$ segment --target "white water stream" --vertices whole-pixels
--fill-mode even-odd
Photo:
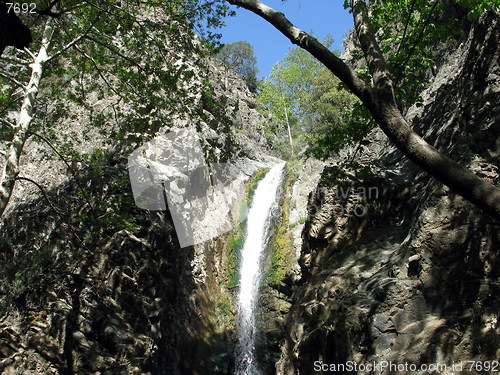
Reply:
[[[255,338],[256,324],[255,313],[261,275],[261,260],[270,228],[271,210],[277,203],[277,191],[283,173],[284,163],[273,167],[259,183],[255,191],[247,219],[247,229],[244,244],[241,255],[240,275],[239,282],[240,288],[238,298],[238,315],[236,359],[236,375],[259,375],[255,358]]]

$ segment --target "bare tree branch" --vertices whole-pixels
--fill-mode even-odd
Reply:
[[[73,227],[74,227],[69,221],[54,205],[51,201],[46,192],[44,188],[39,184],[33,180],[29,178],[25,177],[19,177],[19,176],[14,179],[17,181],[25,181],[29,182],[33,184],[39,189],[53,211],[67,224],[69,229],[73,233],[80,243],[84,245],[85,243],[76,232]]]
[[[25,52],[31,57],[34,62],[36,60],[36,56],[26,47],[22,50]]]
[[[95,17],[97,18],[95,19],[87,30],[79,36],[70,42],[60,50],[56,52],[49,57],[47,61],[49,61],[57,57],[65,52],[74,46],[82,40],[92,29],[99,19],[99,17]]]
[[[43,136],[39,134],[34,132],[30,132],[30,134],[36,136],[47,144],[65,164],[75,180],[88,205],[90,208],[94,218],[97,218],[97,215],[92,204],[88,195],[85,189],[82,185],[74,170],[63,155],[56,149],[48,139]]]
[[[362,0],[354,0],[354,3],[352,7],[355,27],[361,47],[363,51],[375,86],[379,92],[383,91],[392,96],[394,88],[390,72],[387,66],[379,46],[371,29],[365,2]]]
[[[4,213],[14,189],[16,179],[19,173],[19,163],[23,148],[28,136],[34,112],[34,108],[39,91],[39,86],[43,71],[44,64],[47,58],[47,51],[50,47],[52,37],[54,30],[50,19],[46,23],[43,33],[40,48],[31,65],[31,76],[25,90],[23,101],[21,106],[19,118],[13,130],[13,137],[7,152],[6,161],[4,165],[0,179],[0,216]]]
[[[409,25],[414,8],[416,4],[416,0],[412,0],[409,11],[407,19],[406,19],[404,28],[400,43],[399,42],[397,50],[395,54],[396,57],[399,53],[405,40]]]
[[[2,118],[0,118],[0,122],[1,122],[9,127],[9,128],[14,129],[15,129],[16,125]]]
[[[0,60],[15,64],[17,64],[23,66],[29,64],[29,62],[30,61],[26,60],[12,56],[6,56],[2,55],[0,58]]]
[[[399,70],[394,81],[399,82],[406,66],[421,40],[424,35],[425,30],[429,24],[433,13],[436,7],[440,0],[435,0],[429,13],[424,21],[419,33],[414,43],[410,49],[406,57],[404,62],[399,66]]]
[[[138,68],[143,71],[145,71],[145,69],[136,61],[120,52],[108,44],[101,41],[91,36],[87,35],[86,34],[85,38],[94,42],[95,43],[100,45],[107,49],[118,56],[119,56],[128,61]]]
[[[270,7],[257,0],[226,0],[231,4],[240,6],[251,11],[265,19],[274,26],[294,44],[299,46],[309,52],[321,62],[349,88],[354,93],[359,96],[366,97],[370,95],[371,91],[371,87],[361,79],[354,70],[349,67],[339,58],[315,38],[298,28],[287,19],[284,14],[276,11]]]
[[[500,222],[500,190],[488,182],[480,178],[469,170],[438,151],[415,132],[411,128],[399,110],[394,93],[394,84],[391,76],[374,35],[371,30],[365,2],[361,0],[353,0],[353,12],[355,27],[360,44],[374,82],[375,88],[371,88],[346,65],[317,40],[296,27],[282,14],[257,0],[225,0],[231,4],[243,7],[265,19],[273,25],[287,37],[293,43],[308,51],[321,62],[341,80],[365,105],[379,126],[400,151],[421,168],[437,179],[496,219]]]
[[[11,109],[11,106],[18,102],[20,98],[15,98],[17,99],[12,100],[2,108],[0,110],[0,116],[1,116],[6,112]],[[13,95],[23,95],[23,92],[19,92],[21,93],[16,93]]]
[[[93,64],[97,71],[99,75],[103,80],[109,89],[123,100],[125,100],[125,99],[120,92],[115,89],[113,85],[111,85],[107,79],[102,73],[102,69],[100,68],[95,60],[85,52],[77,47],[75,47],[79,52]]]
[[[22,87],[24,86],[23,83],[22,83],[13,77],[12,77],[8,74],[7,73],[0,70],[0,77],[4,78],[11,82],[17,87]]]

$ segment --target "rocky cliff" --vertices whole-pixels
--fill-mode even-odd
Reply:
[[[452,365],[465,361],[482,361],[486,367],[499,357],[499,242],[499,224],[407,161],[386,139],[380,131],[374,130],[355,154],[355,160],[363,166],[364,174],[350,171],[339,176],[337,166],[354,155],[354,149],[345,150],[334,163],[327,167],[317,188],[309,197],[309,217],[302,235],[304,241],[300,258],[302,279],[295,284],[291,309],[286,318],[286,336],[282,344],[281,358],[276,367],[276,374],[348,373],[349,368],[343,367],[350,361],[359,365],[388,362],[398,365],[413,364],[411,373],[427,373],[422,365],[445,364],[448,368],[433,369],[440,374],[453,374]],[[443,152],[471,168],[480,176],[498,185],[500,96],[500,51],[498,43],[500,23],[497,15],[487,14],[467,33],[457,49],[450,52],[430,86],[423,94],[423,106],[410,108],[408,115],[413,128]],[[404,373],[404,367],[377,368],[358,367],[358,373]],[[468,373],[479,373],[484,367],[462,367]]]
[[[75,116],[54,118],[58,138],[70,139],[82,155],[81,161],[65,164],[46,142],[34,137],[26,146],[21,166],[22,175],[37,183],[18,182],[8,213],[1,221],[0,256],[0,374],[214,374],[227,373],[231,367],[234,330],[234,309],[229,284],[227,234],[202,244],[180,248],[170,212],[141,210],[134,203],[127,171],[127,157],[141,143],[123,144],[114,138],[113,125],[105,126],[101,132],[87,129],[86,114],[82,108],[69,107]],[[277,161],[270,156],[259,130],[263,118],[255,109],[253,97],[242,80],[230,71],[230,86],[223,85],[227,71],[216,62],[205,61],[206,68],[197,68],[195,80],[203,91],[193,91],[194,103],[188,115],[151,128],[144,142],[163,132],[190,127],[197,131],[205,160],[212,163],[231,163],[237,171],[231,177],[234,200],[245,201],[245,182],[257,171]],[[110,98],[94,98],[93,109],[110,107]]]

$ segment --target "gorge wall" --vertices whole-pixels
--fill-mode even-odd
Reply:
[[[410,163],[390,144],[380,130],[374,130],[355,153],[355,160],[370,171],[362,176],[350,170],[345,178],[336,178],[337,165],[353,156],[355,149],[345,150],[334,163],[325,168],[316,191],[309,196],[309,218],[302,234],[304,243],[299,261],[303,277],[294,287],[291,309],[285,320],[286,337],[282,344],[281,358],[276,367],[276,374],[295,374],[329,373],[334,369],[339,373],[347,373],[347,368],[337,367],[352,360],[359,364],[387,361],[397,364],[447,364],[449,369],[439,374],[452,374],[451,365],[463,361],[493,361],[499,359],[499,236],[499,224]],[[482,17],[479,23],[471,28],[455,51],[451,51],[423,96],[423,106],[410,108],[408,115],[413,128],[438,149],[472,169],[481,177],[498,185],[500,106],[500,52],[498,43],[500,28],[498,16],[490,13]],[[376,369],[374,373],[403,373],[398,370]],[[472,368],[468,373],[479,373],[480,368]]]
[[[0,246],[0,374],[164,374],[168,375],[229,373],[232,365],[232,347],[234,339],[234,314],[233,297],[228,287],[230,275],[228,269],[227,234],[206,243],[180,248],[169,211],[141,211],[134,203],[127,171],[127,158],[133,149],[114,139],[111,124],[101,132],[88,130],[84,108],[71,107],[76,116],[54,118],[57,134],[71,139],[83,155],[82,162],[71,164],[77,175],[68,173],[66,164],[52,152],[51,146],[33,137],[26,146],[21,165],[22,175],[40,184],[43,193],[33,184],[18,181],[7,215],[2,218]],[[236,171],[230,178],[235,182],[233,195],[242,202],[246,199],[246,183],[256,171],[275,163],[260,132],[260,123],[265,120],[255,109],[253,97],[242,80],[233,72],[228,72],[217,61],[206,61],[207,68],[198,67],[194,83],[209,82],[202,92],[193,91],[194,101],[189,115],[153,129],[153,135],[190,126],[196,129],[206,160],[213,163],[231,163]],[[94,110],[109,106],[110,98],[92,98]],[[230,86],[225,86],[229,74]]]

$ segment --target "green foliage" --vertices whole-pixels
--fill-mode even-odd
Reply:
[[[228,316],[232,315],[232,312],[233,306],[230,300],[228,299],[222,299],[218,301],[217,306],[218,311],[219,309],[220,314],[224,316]]]
[[[231,289],[237,287],[239,282],[239,277],[238,272],[241,259],[241,251],[243,247],[244,241],[244,232],[241,225],[236,228],[236,229],[228,238],[227,243],[228,265],[228,288]]]
[[[181,115],[197,109],[193,106],[194,98],[201,88],[195,79],[195,70],[188,60],[203,69],[202,58],[211,51],[210,45],[217,45],[219,36],[212,31],[221,26],[224,17],[233,13],[223,1],[174,0],[166,2],[146,1],[141,2],[105,0],[97,3],[68,0],[57,4],[52,10],[61,13],[52,21],[55,27],[48,55],[63,52],[46,65],[40,87],[41,91],[33,123],[33,130],[43,127],[45,136],[61,114],[67,118],[71,117],[77,107],[80,115],[89,113],[88,128],[99,129],[111,135],[110,139],[136,144],[139,140],[137,134],[152,135],[162,126],[169,124],[173,113]],[[29,79],[30,70],[27,64],[8,64],[8,76],[0,76],[0,116],[13,120],[22,100],[20,93]],[[40,15],[23,15],[23,22],[31,28],[33,39],[30,50],[35,51],[39,48],[40,38],[49,17]],[[2,57],[22,61],[31,59],[25,52],[8,48]],[[10,141],[12,133],[3,123],[0,127],[0,140]],[[194,43],[194,30],[202,37],[202,44]],[[98,100],[106,100],[106,105],[95,105]],[[47,4],[39,3],[38,8],[44,10]],[[70,138],[79,138],[70,134]]]
[[[265,176],[268,172],[270,168],[263,168],[255,173],[247,184],[246,187],[246,194],[247,198],[246,200],[248,204],[251,204],[254,195],[259,183]]]
[[[467,16],[469,20],[477,20],[481,14],[485,11],[490,11],[490,10],[494,11],[498,13],[500,10],[500,0],[455,0],[455,2],[467,10],[468,12]]]
[[[257,107],[261,113],[265,114],[270,120],[262,124],[264,129],[264,135],[271,146],[279,154],[281,158],[286,159],[290,158],[290,146],[287,131],[288,125],[295,130],[298,122],[296,117],[293,113],[291,102],[291,98],[280,91],[280,87],[271,80],[265,79],[260,83],[260,90],[256,99],[257,103]],[[293,135],[297,134],[294,130]]]
[[[280,157],[286,160],[292,158],[289,130],[295,148],[300,147],[302,133],[301,120],[304,116],[303,104],[308,102],[311,89],[311,80],[320,64],[301,48],[292,48],[284,58],[273,67],[269,79],[265,79],[261,82],[260,89],[256,99],[258,110],[269,118],[269,121],[263,124],[264,132],[269,144],[279,153]]]
[[[269,124],[265,124],[265,135],[274,147],[279,150],[283,148],[289,152],[290,148],[286,128],[290,126],[294,142],[302,148],[306,143],[308,150],[308,154],[320,158],[326,158],[346,145],[360,140],[370,128],[367,124],[369,120],[367,112],[362,110],[354,95],[343,89],[339,81],[331,72],[308,53],[300,48],[292,48],[284,59],[274,66],[269,79],[263,81],[257,100],[260,110],[265,114],[271,115],[271,120]],[[332,42],[331,38],[326,38],[325,45],[330,46]]]
[[[192,32],[208,26],[220,26],[222,18],[229,13],[228,7],[220,1],[175,0],[166,2],[146,1],[142,2],[122,1],[78,2],[69,0],[58,4],[57,9],[63,13],[52,21],[56,26],[48,56],[63,51],[46,65],[42,77],[36,110],[30,130],[40,132],[56,147],[77,173],[82,186],[67,201],[77,201],[79,209],[71,214],[72,231],[77,232],[83,246],[98,246],[106,238],[123,229],[134,234],[141,228],[141,215],[132,198],[126,163],[120,156],[127,155],[141,143],[154,136],[160,127],[169,125],[173,114],[181,116],[204,110],[192,104],[200,92],[207,92],[202,103],[215,112],[220,111],[215,101],[210,99],[209,83],[198,84],[198,72],[202,75],[204,70],[203,59],[217,42],[217,36],[204,33],[202,45],[197,43]],[[7,66],[11,77],[0,76],[0,116],[14,123],[22,100],[22,95],[30,73],[28,63],[13,65],[2,62],[2,66]],[[36,15],[22,20],[32,29],[33,39],[30,50],[36,52],[40,45],[40,37],[48,18]],[[98,133],[104,134],[102,148],[86,153],[78,142],[83,138],[89,140]],[[17,61],[30,60],[26,52],[8,48],[2,57]],[[0,123],[0,141],[11,141],[13,134],[9,127]],[[32,276],[28,273],[19,272],[17,285],[21,285]],[[230,126],[222,116],[216,116],[223,125]],[[234,149],[230,143],[223,150],[229,153]],[[77,41],[71,48],[63,49],[72,41]],[[228,143],[232,141],[232,137],[224,137]]]
[[[396,93],[398,101],[403,109],[408,108],[413,104],[421,107],[420,94],[427,84],[429,75],[445,51],[453,49],[456,38],[463,30],[465,19],[476,20],[485,10],[499,11],[500,0],[454,0],[446,2],[436,0],[432,1],[422,0],[376,0],[367,2],[369,9],[370,21],[390,70],[397,85]],[[367,111],[357,103],[350,114],[346,114],[347,122],[338,122],[344,125],[334,132],[307,136],[312,146],[310,152],[317,157],[324,158],[329,157],[328,148],[336,150],[347,144],[358,142],[374,125]],[[371,82],[371,78],[366,67],[357,70],[358,74],[367,82]],[[352,63],[359,66],[358,61],[363,59],[362,51],[354,51]],[[353,2],[346,0],[343,7],[350,9]]]
[[[271,268],[268,274],[267,281],[269,285],[279,285],[283,280],[287,272],[290,268],[291,264],[293,245],[293,241],[288,229],[288,218],[285,214],[281,219],[287,225],[281,225],[276,234],[275,240],[273,244],[273,251],[271,261]]]
[[[258,71],[256,58],[254,52],[253,46],[249,43],[245,41],[240,41],[225,45],[217,52],[216,57],[223,61],[228,67],[232,69],[245,80],[248,87],[251,92],[256,92],[258,84],[257,75]]]
[[[300,163],[297,159],[293,159],[287,163],[285,170],[285,194],[281,206],[281,213],[280,224],[276,231],[274,240],[272,244],[271,253],[271,265],[266,280],[269,285],[274,286],[280,285],[293,264],[294,256],[293,252],[294,248],[292,235],[290,231],[292,228],[289,221],[290,203],[291,196],[289,193],[297,177],[297,173]]]
[[[292,102],[293,98],[280,91],[280,85],[268,79],[264,79],[261,83],[259,92],[256,99],[261,112],[271,115],[273,123],[274,123],[282,127],[286,126],[287,118],[288,115],[288,121],[295,123],[296,119],[292,110],[293,107]]]
[[[304,104],[310,104],[312,92],[314,91],[314,80],[322,66],[320,63],[307,52],[301,48],[291,48],[285,57],[273,67],[270,76],[271,80],[278,86],[282,94],[289,98],[290,102],[290,106],[299,117],[303,116],[304,109],[302,108]],[[332,41],[328,38],[324,43],[328,47]]]
[[[476,20],[486,10],[499,11],[499,0],[453,0],[448,2],[420,0],[377,0],[368,2],[370,8],[371,24],[379,40],[380,46],[398,86],[397,96],[400,103],[406,108],[419,101],[419,95],[428,80],[429,72],[435,65],[442,51],[454,48],[451,41],[462,32],[465,19]],[[359,60],[362,56],[358,54],[354,60]],[[345,6],[350,8],[350,2],[346,1]]]
[[[307,52],[300,48],[291,48],[288,53],[282,60],[275,64],[270,74],[270,78],[263,81],[261,89],[257,97],[257,101],[263,112],[271,114],[273,117],[272,122],[282,127],[286,127],[287,123],[291,124],[292,128],[296,126],[300,119],[304,117],[308,112],[307,106],[311,105],[314,88],[314,83],[315,79],[322,65]]]
[[[326,68],[321,67],[313,82],[314,86],[313,94],[305,121],[306,132],[305,137],[309,146],[308,154],[320,159],[326,159],[346,146],[360,141],[372,127],[369,120],[370,116],[368,112],[355,96],[343,88],[337,79]]]

